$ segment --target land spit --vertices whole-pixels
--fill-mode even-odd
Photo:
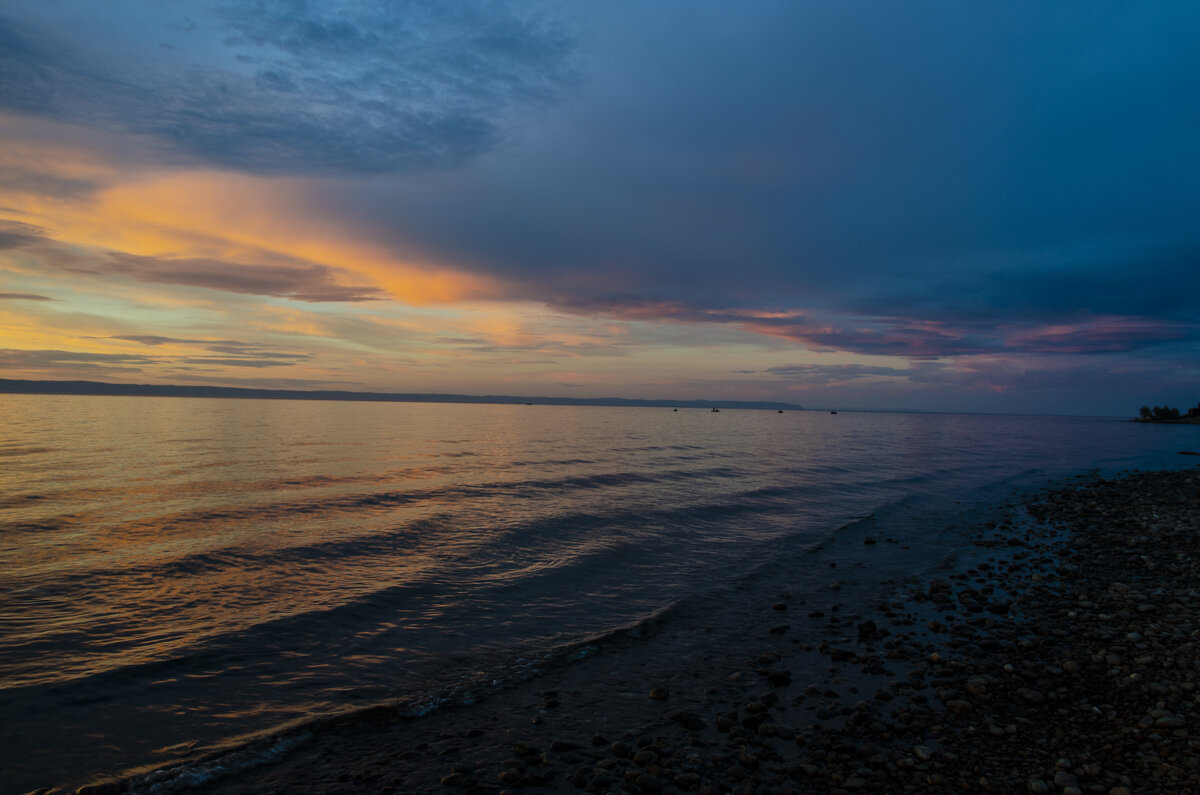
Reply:
[[[86,793],[196,791],[217,793],[305,792],[485,793],[517,792],[706,793],[869,792],[1200,793],[1200,469],[1135,473],[1044,491],[976,529],[975,554],[941,575],[907,583],[893,596],[856,615],[781,592],[762,602],[757,618],[731,635],[694,622],[554,670],[468,706],[449,707],[415,720],[379,711],[377,719],[332,725],[280,759],[259,765],[214,764],[84,787]],[[813,644],[797,637],[800,626],[820,625],[822,641]],[[864,538],[886,554],[886,539]]]

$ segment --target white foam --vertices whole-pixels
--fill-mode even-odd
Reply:
[[[154,771],[131,781],[129,791],[130,795],[167,795],[192,789],[210,784],[229,775],[278,761],[312,737],[311,732],[301,732],[279,738],[267,747],[257,746],[240,749],[216,758],[193,763],[187,763]]]

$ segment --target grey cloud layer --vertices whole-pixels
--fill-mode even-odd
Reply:
[[[765,3],[733,9],[714,4],[611,5],[595,36],[612,60],[595,67],[585,100],[562,114],[555,129],[510,152],[506,161],[439,179],[407,179],[365,198],[350,191],[332,198],[334,209],[372,220],[382,236],[518,285],[513,291],[552,302],[669,303],[702,308],[792,308],[909,326],[911,342],[871,347],[879,352],[950,354],[974,349],[960,325],[1086,323],[1112,316],[1148,318],[1190,329],[1200,318],[1195,296],[1200,290],[1200,182],[1194,177],[1194,142],[1200,139],[1200,63],[1192,46],[1200,37],[1200,9],[1187,2],[1148,5],[1013,2],[987,5],[933,2],[914,4],[800,3]],[[963,343],[928,345],[917,321],[943,322]]]
[[[214,10],[193,6],[197,22],[175,28],[173,39],[201,50],[209,40],[220,40],[227,51],[202,68],[165,48],[156,54],[149,43],[149,63],[95,49],[76,50],[89,31],[60,32],[41,26],[36,12],[0,19],[0,107],[74,122],[150,135],[168,157],[261,173],[368,173],[413,171],[458,166],[502,141],[512,110],[551,102],[565,93],[575,80],[568,63],[571,45],[560,26],[517,13],[506,3],[406,3],[400,11],[392,3],[310,3],[284,2],[231,3]],[[113,8],[114,15],[150,13],[135,6]]]

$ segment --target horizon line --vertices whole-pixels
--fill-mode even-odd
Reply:
[[[0,394],[23,394],[224,398],[237,399],[288,399],[367,402],[430,402],[509,405],[535,402],[548,405],[710,408],[716,407],[787,410],[808,410],[800,405],[781,401],[627,398],[612,397],[584,398],[525,395],[474,395],[455,393],[408,393],[326,389],[314,390],[167,384],[134,384],[81,380],[66,380],[0,379]]]

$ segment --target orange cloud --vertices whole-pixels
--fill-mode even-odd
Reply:
[[[326,265],[379,286],[397,300],[414,305],[454,302],[500,294],[498,286],[484,279],[436,265],[401,260],[385,248],[357,238],[344,224],[323,214],[309,197],[320,192],[320,185],[310,180],[254,177],[211,172],[190,172],[159,175],[105,190],[96,197],[95,216],[104,226],[92,230],[89,243],[150,256],[169,252],[244,259],[265,253]],[[119,228],[105,220],[122,221]]]
[[[216,171],[164,170],[139,164],[128,140],[117,142],[97,136],[92,140],[75,127],[0,115],[0,131],[7,144],[0,157],[4,188],[0,190],[0,206],[7,215],[45,228],[48,237],[60,243],[168,261],[207,259],[264,266],[318,265],[342,273],[345,286],[365,281],[410,306],[503,297],[505,291],[497,281],[408,255],[367,239],[350,221],[334,217],[319,201],[330,185],[314,179],[250,176]]]

